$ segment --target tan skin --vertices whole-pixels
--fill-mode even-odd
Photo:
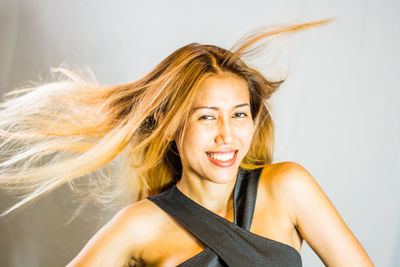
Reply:
[[[249,148],[254,128],[249,105],[249,92],[245,82],[232,74],[209,77],[202,85],[200,94],[193,105],[193,111],[183,139],[176,138],[183,167],[182,179],[176,184],[179,190],[194,201],[229,221],[233,222],[233,202],[232,193],[239,165]],[[309,244],[327,266],[374,266],[367,254],[340,216],[332,204],[310,174],[298,164],[293,162],[284,162],[267,165],[261,174],[253,220],[250,232],[288,245],[300,252],[303,239]],[[128,261],[135,266],[176,266],[203,250],[205,246],[183,227],[152,202],[146,199],[124,208],[93,237],[78,255],[68,266],[128,266]],[[237,160],[231,167],[219,167],[210,162],[205,152],[226,151],[231,149],[238,150]]]

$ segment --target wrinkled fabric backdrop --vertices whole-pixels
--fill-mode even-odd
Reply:
[[[297,23],[327,18],[336,18],[330,25],[297,34],[285,42],[283,62],[288,64],[289,74],[286,82],[272,98],[272,113],[276,126],[276,147],[275,161],[294,161],[300,163],[314,176],[377,266],[400,266],[400,140],[399,74],[400,64],[400,2],[387,0],[265,1],[211,1],[134,1],[76,0],[64,1],[44,0],[40,1],[2,0],[0,6],[0,87],[2,94],[27,82],[49,78],[49,69],[64,63],[77,68],[91,67],[101,84],[112,84],[129,82],[142,76],[173,51],[186,44],[194,42],[215,44],[228,48],[245,33],[261,26],[280,23]],[[102,219],[99,209],[94,205],[89,206],[76,220],[66,224],[79,203],[66,186],[61,188],[6,217],[0,218],[0,266],[64,266],[79,252],[87,241],[116,211],[111,209]],[[317,255],[304,243],[301,254],[304,266],[324,266]],[[2,211],[13,202],[13,197],[0,191],[0,207]]]

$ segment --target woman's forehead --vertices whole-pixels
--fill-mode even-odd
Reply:
[[[194,102],[193,107],[194,108],[201,106],[213,106],[236,105],[245,103],[249,104],[250,99],[249,95],[249,91],[247,83],[241,78],[235,75],[231,74],[229,75],[217,76],[213,76],[209,77],[200,85],[199,90]]]

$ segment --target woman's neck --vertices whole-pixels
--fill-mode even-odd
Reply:
[[[230,183],[218,184],[203,178],[191,177],[183,174],[176,186],[181,192],[197,203],[209,210],[223,217],[227,217],[227,215],[233,213],[233,190],[235,185],[236,179],[233,179]]]

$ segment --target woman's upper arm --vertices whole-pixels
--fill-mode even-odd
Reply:
[[[140,250],[140,244],[143,244],[148,236],[144,221],[146,216],[146,212],[132,205],[121,210],[105,225],[94,235],[80,252],[66,267],[79,266],[94,266],[98,267],[103,266],[125,266],[128,261],[132,256],[135,250]]]
[[[305,240],[327,266],[374,266],[365,251],[345,223],[333,205],[314,179],[303,167],[296,163],[292,162],[285,162],[283,165],[284,173],[279,180],[281,185],[282,194],[286,199],[293,215],[295,219],[295,226]]]

